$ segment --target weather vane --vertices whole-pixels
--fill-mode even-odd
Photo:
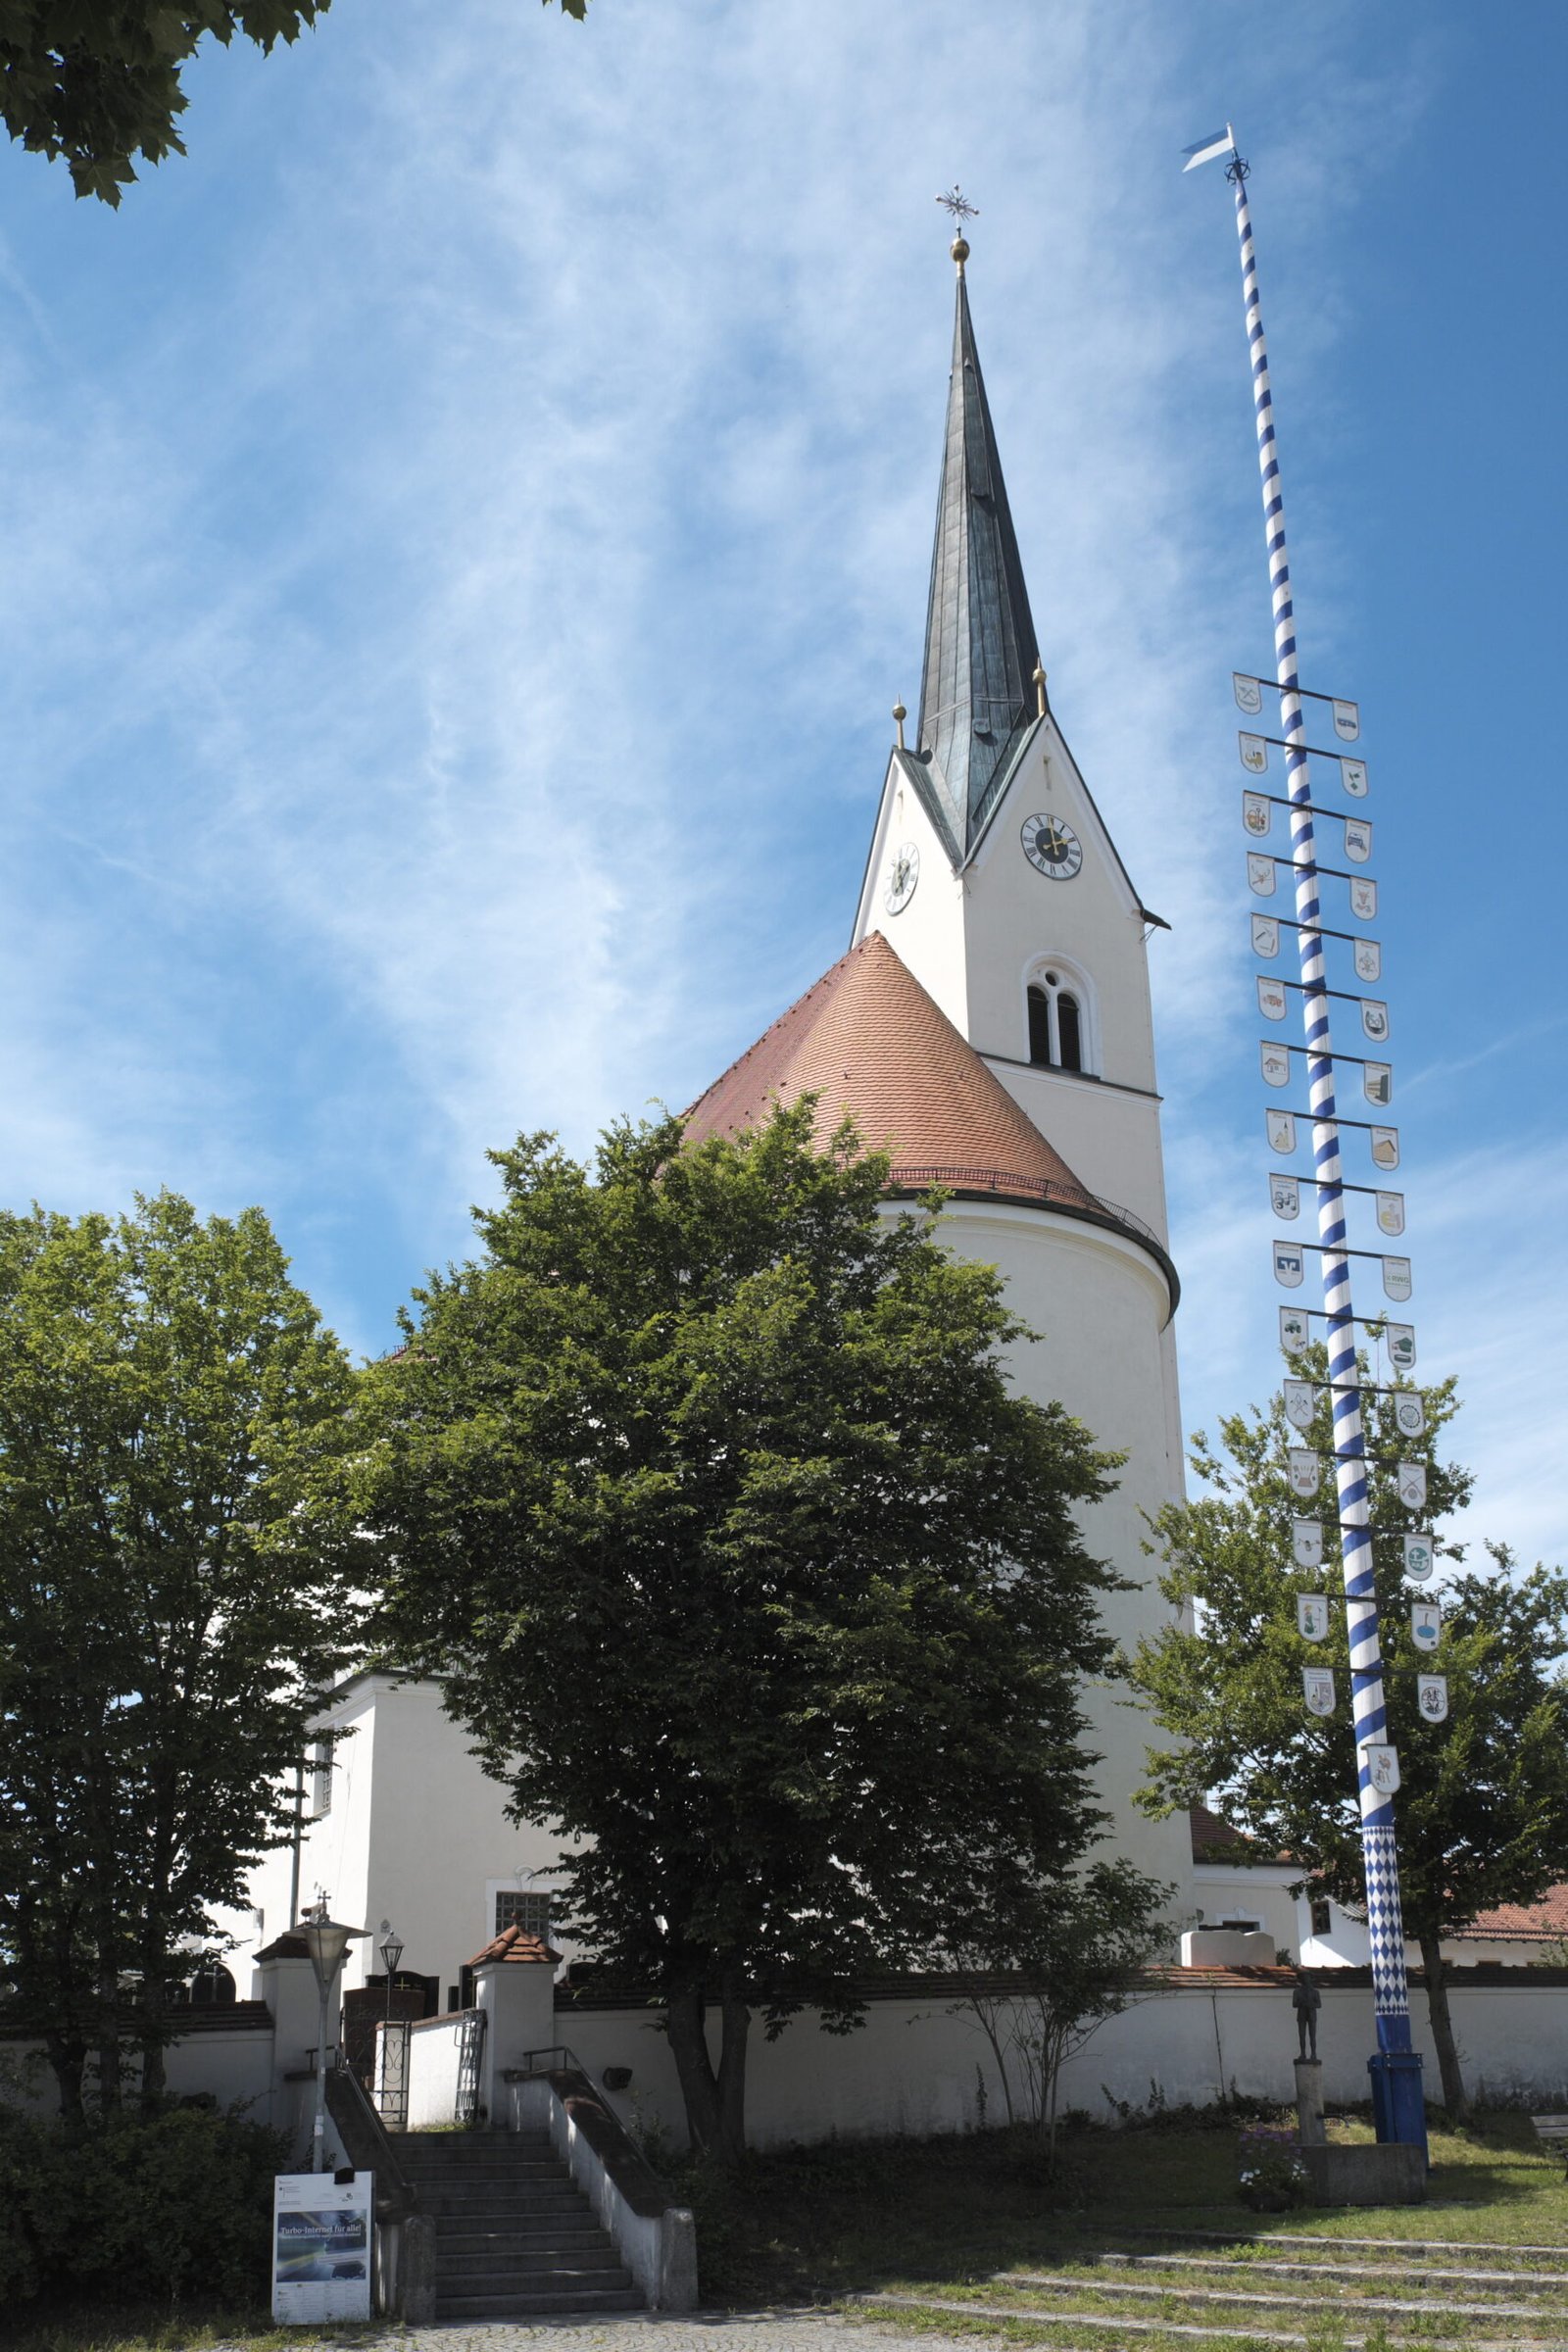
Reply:
[[[956,234],[962,237],[965,219],[978,217],[978,208],[969,203],[963,196],[958,184],[955,183],[951,191],[938,194],[935,201],[950,213]]]

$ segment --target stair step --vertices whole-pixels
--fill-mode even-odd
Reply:
[[[521,2257],[468,2257],[452,2260],[438,2256],[436,2267],[437,2294],[493,2287],[500,2291],[525,2291],[542,2278],[554,2280],[567,2276],[595,2285],[619,2287],[631,2282],[629,2275],[610,2245],[601,2251],[553,2252]]]
[[[455,2297],[436,2296],[436,2323],[459,2319],[494,2319],[556,2314],[637,2311],[645,2308],[640,2291],[634,2286],[621,2289],[592,2290],[564,2289],[558,2292],[497,2294]]]
[[[507,2253],[558,2253],[562,2256],[589,2253],[609,2239],[609,2233],[596,2223],[586,2224],[579,2230],[441,2230],[440,2238],[443,2253],[482,2253],[486,2256],[502,2256]]]

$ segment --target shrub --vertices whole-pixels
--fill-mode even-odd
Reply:
[[[250,2303],[263,2297],[267,2281],[272,2176],[285,2162],[281,2135],[235,2117],[176,2108],[149,2120],[118,2116],[77,2131],[0,2108],[0,2302],[67,2287],[100,2301],[178,2303],[198,2287],[202,2301]]]
[[[1289,2129],[1254,2126],[1241,2132],[1238,2149],[1239,2165],[1239,2192],[1243,2202],[1258,2211],[1283,2210],[1304,2202],[1309,2184],[1297,2134]]]

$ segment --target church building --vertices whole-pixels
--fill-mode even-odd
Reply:
[[[1066,1405],[1102,1447],[1126,1455],[1115,1492],[1088,1511],[1087,1541],[1128,1583],[1102,1604],[1111,1633],[1129,1646],[1166,1617],[1144,1545],[1148,1518],[1182,1494],[1182,1435],[1173,1331],[1179,1285],[1169,1252],[1147,950],[1161,920],[1147,907],[1072,754],[1049,695],[969,314],[962,236],[956,240],[956,308],[919,708],[909,734],[900,708],[847,954],[710,1087],[688,1114],[694,1140],[766,1118],[771,1103],[814,1092],[822,1141],[852,1112],[868,1145],[890,1152],[895,1196],[947,1190],[939,1234],[951,1250],[1003,1270],[1010,1305],[1040,1340],[1016,1347],[1008,1369],[1024,1393]],[[505,1821],[500,1788],[485,1779],[430,1689],[366,1673],[342,1687],[322,1723],[319,1761],[295,1848],[270,1856],[252,1886],[261,1943],[275,1937],[321,1886],[338,1918],[394,1922],[409,1970],[455,2005],[466,1962],[510,1926],[561,1942],[550,1918],[550,1838]],[[1152,1823],[1133,1805],[1151,1727],[1125,1690],[1112,1685],[1087,1696],[1112,1847],[1172,1887],[1173,1931],[1194,1918],[1193,1858],[1187,1817]],[[378,1970],[375,1936],[354,1948],[346,1984],[362,1984]]]

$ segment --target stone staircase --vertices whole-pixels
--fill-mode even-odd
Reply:
[[[643,2309],[643,2298],[545,2133],[524,2136],[496,2130],[400,2133],[394,2142],[399,2162],[417,2196],[419,2209],[435,2220],[436,2321],[621,2312]]]
[[[1120,2245],[1064,2247],[1052,2261],[932,2290],[917,2282],[851,2299],[886,2320],[936,2328],[955,2319],[1022,2340],[1037,2329],[1041,2345],[1102,2348],[1102,2352],[1259,2352],[1277,2346],[1318,2352],[1563,2352],[1568,2345],[1568,2247],[1341,2234],[1332,2223],[1323,2233],[1288,2230],[1229,2232],[1127,2230]]]

